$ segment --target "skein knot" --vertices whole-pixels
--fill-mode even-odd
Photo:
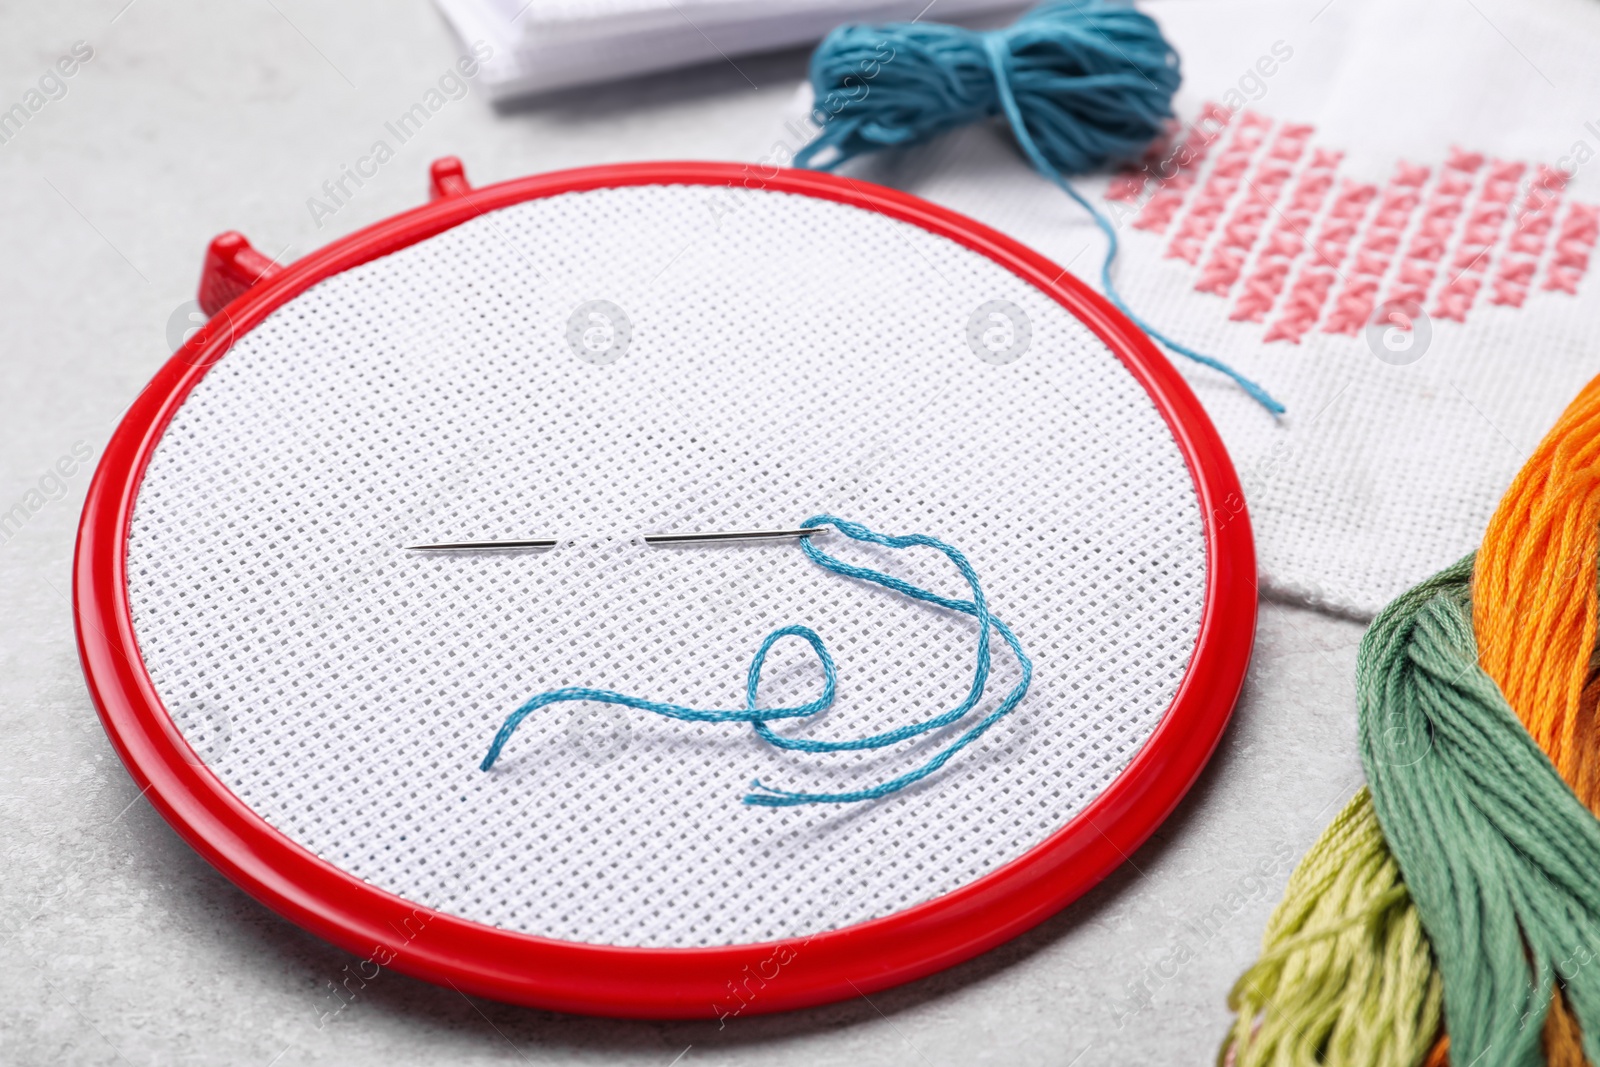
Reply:
[[[1151,18],[1129,7],[1098,0],[1066,0],[1036,7],[1002,30],[978,31],[942,24],[843,25],[830,32],[812,56],[809,75],[816,98],[831,114],[820,136],[797,154],[796,165],[831,167],[857,155],[888,147],[914,144],[1007,111],[1005,96],[1010,95],[1025,127],[1046,162],[1061,174],[1078,174],[1141,157],[1173,117],[1172,98],[1181,81],[1179,58]]]

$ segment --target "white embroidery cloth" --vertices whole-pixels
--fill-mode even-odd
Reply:
[[[752,191],[723,213],[720,187],[651,186],[570,193],[501,209],[315,285],[240,339],[181,405],[140,486],[127,567],[134,630],[160,699],[204,763],[258,815],[329,862],[403,898],[473,920],[565,940],[668,948],[759,942],[851,925],[934,899],[1018,859],[1101,796],[1161,723],[1195,652],[1206,588],[1206,548],[1194,483],[1167,425],[1133,375],[1079,320],[1021,277],[956,242],[869,210],[812,198]],[[1002,649],[981,703],[962,724],[889,749],[811,754],[781,751],[734,724],[688,723],[603,705],[551,706],[525,720],[490,774],[477,766],[508,713],[538,691],[583,684],[704,707],[740,707],[751,654],[780,625],[813,624],[838,657],[838,702],[815,720],[781,727],[788,736],[867,737],[960,704],[972,683],[976,636],[971,620],[812,565],[793,542],[669,549],[640,543],[644,531],[773,528],[820,512],[845,515],[883,531],[934,533],[961,548],[1036,666],[1025,703],[932,777],[877,803],[756,810],[739,802],[751,781],[825,792],[869,787],[917,767],[997,705],[1021,671]],[[890,553],[826,534],[826,550],[950,595],[961,581],[931,550]],[[795,638],[775,646],[759,695],[764,706],[801,704],[821,690],[820,672]],[[414,542],[532,535],[562,539],[550,553],[429,555],[400,547]],[[979,294],[1031,322],[1026,347],[999,353],[971,335]]]
[[[1600,302],[1589,267],[1596,238],[1600,139],[1600,6],[1584,0],[1306,0],[1160,0],[1145,5],[1184,57],[1185,84],[1177,102],[1191,150],[1155,159],[1149,174],[1083,180],[1080,186],[1118,220],[1123,249],[1116,277],[1124,296],[1151,324],[1238,367],[1290,407],[1278,423],[1222,377],[1175,357],[1220,428],[1244,482],[1256,533],[1264,592],[1351,615],[1369,616],[1402,590],[1475,547],[1500,495],[1531,448],[1585,381],[1599,371]],[[1001,126],[990,125],[851,165],[851,172],[943,203],[1010,233],[1095,284],[1105,242],[1081,210],[1027,167]],[[1427,318],[1411,332],[1364,326],[1372,310],[1390,300],[1416,301]],[[764,158],[781,163],[801,143],[808,93]]]
[[[438,0],[438,4],[465,47],[481,40],[493,49],[493,57],[484,64],[485,85],[496,99],[594,83],[816,41],[840,22],[909,20],[933,7],[941,20],[962,19],[994,10],[1020,8],[1018,0],[887,0]]]

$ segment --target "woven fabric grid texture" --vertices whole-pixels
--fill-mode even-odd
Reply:
[[[965,884],[1037,845],[1104,789],[1149,736],[1174,694],[1197,638],[1206,556],[1192,479],[1162,417],[1120,361],[1062,307],[981,254],[871,211],[787,194],[749,193],[735,211],[715,210],[708,188],[654,186],[567,194],[502,210],[314,286],[240,340],[186,400],[152,459],[134,515],[128,570],[136,633],[154,682],[181,729],[223,782],[282,832],[341,868],[431,908],[529,933],[590,943],[691,947],[801,936],[898,911]],[[767,631],[790,622],[816,626],[840,660],[840,702],[818,722],[784,731],[843,738],[893,727],[957,702],[970,678],[971,622],[821,572],[792,544],[663,549],[637,543],[643,531],[780,526],[822,509],[889,531],[929,532],[963,548],[1038,666],[1033,691],[1014,715],[933,779],[870,807],[753,811],[738,800],[752,776],[788,788],[856,788],[917,765],[949,735],[881,752],[812,756],[773,752],[741,728],[691,725],[579,706],[527,721],[493,773],[476,767],[503,715],[536,690],[586,684],[702,705],[737,705],[749,656]],[[968,340],[971,313],[998,299],[1027,316],[1029,349],[1004,366],[981,359]],[[604,364],[568,340],[575,310],[605,299],[628,318],[625,352]],[[545,534],[564,540],[549,554],[429,556],[402,550],[411,541]],[[811,697],[821,678],[797,648],[774,653],[763,698],[777,704]],[[852,548],[847,556],[950,592],[960,582],[931,556],[909,562]],[[1010,688],[1015,667],[999,662],[993,692]]]

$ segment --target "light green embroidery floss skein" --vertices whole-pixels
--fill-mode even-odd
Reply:
[[[1292,873],[1284,898],[1267,924],[1260,959],[1237,981],[1227,1003],[1239,1015],[1222,1048],[1218,1062],[1250,1067],[1278,1064],[1362,1064],[1377,1067],[1413,1067],[1427,1051],[1438,1029],[1442,989],[1421,924],[1381,830],[1367,789],[1362,788],[1333,821]]]

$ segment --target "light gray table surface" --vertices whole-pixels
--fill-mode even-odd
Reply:
[[[1353,671],[1359,624],[1264,603],[1247,691],[1209,768],[1171,819],[1119,871],[1053,920],[979,959],[908,986],[820,1009],[717,1023],[623,1022],[572,1017],[493,1004],[385,971],[329,1022],[326,988],[353,959],[257,905],[190,850],[140,795],[103,734],[79,673],[68,592],[75,526],[90,474],[85,466],[0,546],[0,742],[0,1064],[415,1064],[537,1063],[882,1065],[1209,1063],[1226,1023],[1225,995],[1252,955],[1291,865],[1361,782],[1354,741]],[[105,1],[0,5],[0,109],[11,107],[79,40],[94,54],[0,151],[0,295],[3,305],[0,511],[19,502],[74,445],[98,455],[121,413],[169,354],[169,320],[192,300],[202,252],[212,235],[238,228],[269,254],[289,259],[424,199],[427,162],[456,153],[480,182],[584,164],[652,158],[758,159],[805,68],[799,51],[573,93],[505,111],[490,107],[479,89],[447,105],[320,229],[306,206],[456,59],[458,47],[428,0]]]

